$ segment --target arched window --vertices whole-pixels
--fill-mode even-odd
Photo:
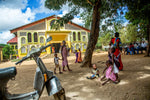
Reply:
[[[52,26],[55,22],[55,19],[53,19],[50,23],[50,29],[52,29],[51,25]]]
[[[28,42],[32,42],[32,40],[31,33],[28,33]]]
[[[79,42],[81,39],[81,34],[82,33],[78,32],[78,38]]]
[[[35,46],[33,46],[32,45],[31,50],[34,50],[35,48]]]
[[[83,35],[83,41],[87,40],[86,39],[85,35],[84,37]]]
[[[50,22],[50,26],[54,24],[55,20],[56,19],[53,20]]]
[[[78,51],[79,47],[79,44],[76,44],[76,48]]]
[[[84,44],[84,49],[86,49],[86,44]]]
[[[21,47],[21,53],[26,53],[26,49],[23,45],[23,47]]]
[[[22,37],[21,40],[21,44],[25,44],[26,42],[25,37]]]
[[[73,32],[73,41],[76,41],[76,34],[77,33]]]
[[[37,32],[35,32],[34,35],[34,42],[38,42]]]
[[[40,43],[44,43],[44,37],[40,37]]]

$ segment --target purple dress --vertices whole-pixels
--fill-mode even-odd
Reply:
[[[78,52],[76,52],[75,55],[76,55],[76,59],[75,63],[79,62],[78,61]]]
[[[62,66],[64,66],[68,65],[67,55],[68,55],[67,49],[65,45],[63,48],[62,46],[62,55],[64,59],[62,62]]]

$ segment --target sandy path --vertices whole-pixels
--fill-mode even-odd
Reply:
[[[62,84],[66,91],[67,100],[150,100],[150,58],[144,57],[142,56],[144,55],[124,55],[123,54],[122,59],[124,66],[124,71],[121,71],[119,74],[121,80],[122,81],[118,84],[109,83],[104,86],[101,86],[97,80],[87,80],[86,77],[90,75],[90,69],[88,68],[80,68],[80,64],[75,64],[74,61],[74,56],[70,56],[69,59],[69,64],[73,72],[64,72],[62,75],[58,74],[56,75],[60,80]],[[14,81],[10,81],[8,85],[9,91],[13,93],[22,93],[26,92],[33,91],[33,82],[36,66],[34,62],[35,61],[24,61],[21,66],[16,66],[18,74],[17,73],[16,80]],[[107,53],[94,53],[93,58],[93,63],[97,63],[99,69],[101,74],[105,66],[105,63],[104,63],[107,59]],[[49,59],[43,59],[44,62],[49,70],[53,70],[54,65],[53,63],[53,59],[51,58]],[[15,66],[14,62],[5,62],[7,63],[2,63],[0,64],[0,68],[8,67],[11,66]],[[40,100],[53,100],[53,97],[48,97],[46,92],[45,89]]]

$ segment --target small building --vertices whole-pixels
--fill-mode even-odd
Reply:
[[[17,41],[18,43],[17,38],[17,36],[15,36],[15,37],[8,41],[7,44],[8,44],[12,47],[14,52],[16,53],[12,55],[12,58],[17,58],[18,54],[18,46]]]
[[[3,54],[2,50],[3,46],[0,46],[0,62],[4,61],[3,60]]]
[[[60,49],[62,41],[65,40],[67,44],[68,48],[72,49],[73,50],[77,50],[80,48],[82,52],[85,52],[87,46],[88,40],[88,38],[90,30],[83,27],[74,23],[70,22],[69,22],[62,27],[58,30],[56,30],[52,29],[52,24],[58,19],[60,19],[61,18],[54,15],[49,17],[48,17],[22,26],[11,30],[10,29],[11,33],[15,34],[16,37],[11,40],[16,40],[13,44],[10,39],[10,41],[7,42],[10,44],[16,49],[19,51],[15,53],[18,54],[19,57],[25,56],[30,50],[34,48],[38,48],[47,44],[52,44],[52,45],[55,49],[56,54],[57,53],[60,52]],[[52,53],[51,47],[49,47],[43,54],[45,53],[48,54]],[[46,44],[46,39],[51,36],[52,38],[52,40],[47,43]]]

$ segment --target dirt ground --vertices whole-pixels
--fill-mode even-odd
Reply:
[[[80,64],[76,64],[74,63],[75,59],[75,56],[69,56],[69,59],[68,57],[70,68],[74,71],[70,72],[65,72],[62,74],[56,74],[56,75],[60,80],[62,85],[65,89],[67,98],[67,100],[150,100],[150,57],[143,57],[144,55],[142,54],[138,54],[140,55],[122,55],[122,59],[124,67],[124,70],[119,72],[119,76],[121,80],[119,84],[109,83],[103,86],[100,85],[98,79],[93,80],[89,80],[85,77],[91,75],[90,72],[91,72],[89,68],[80,68]],[[33,83],[36,67],[35,63],[32,59],[31,61],[26,61],[21,64],[21,66],[17,65],[17,73],[15,81],[10,81],[8,85],[8,90],[13,93],[21,93],[33,91]],[[102,72],[105,67],[105,62],[108,58],[106,53],[94,53],[93,56],[93,63],[97,64],[100,71],[100,76],[102,76]],[[48,59],[43,59],[43,61],[48,69],[53,71],[54,66],[53,59],[54,58],[46,58]],[[49,98],[45,89],[40,99],[41,100],[54,100],[52,96],[50,97]],[[15,66],[14,62],[8,62],[2,63],[0,64],[0,68]],[[61,60],[59,63],[61,64]]]

